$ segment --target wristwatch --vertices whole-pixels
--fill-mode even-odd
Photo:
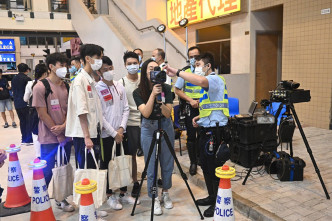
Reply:
[[[181,72],[181,69],[178,69],[177,73],[176,71],[176,76],[179,77],[179,73]]]

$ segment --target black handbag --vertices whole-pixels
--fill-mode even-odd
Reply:
[[[3,88],[2,92],[1,90],[0,93],[0,100],[5,100],[10,98],[9,90],[7,88]]]

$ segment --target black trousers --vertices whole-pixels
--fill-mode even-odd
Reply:
[[[191,164],[197,164],[199,154],[198,140],[199,142],[199,132],[198,128],[193,127],[192,119],[197,116],[199,115],[199,109],[197,108],[193,108],[190,104],[186,104],[186,109],[191,113],[187,113],[186,116],[185,121],[187,133],[187,146]]]
[[[31,143],[33,142],[32,138],[32,134],[31,127],[29,121],[30,118],[29,113],[29,107],[26,107],[22,108],[16,109],[17,114],[20,121],[20,129],[22,137],[22,142],[25,143]]]
[[[216,198],[218,189],[219,179],[215,174],[215,170],[218,165],[216,164],[215,159],[215,149],[212,151],[209,150],[210,140],[212,136],[212,134],[208,134],[209,130],[202,128],[200,130],[200,142],[199,140],[200,148],[200,161],[206,185],[208,191],[209,197],[214,198]]]
[[[84,138],[73,137],[73,143],[75,150],[75,157],[79,168],[82,169],[84,168],[85,160],[85,143]],[[95,155],[95,156],[97,163],[98,163],[100,152],[100,143],[99,139],[95,138],[93,138],[91,139],[94,145],[93,148]],[[87,168],[90,169],[96,169],[96,166],[92,156],[90,152],[88,150],[87,157]]]
[[[104,162],[101,158],[100,168],[103,169],[108,169],[108,165],[110,161],[112,158],[112,153],[114,142],[114,138],[110,136],[111,137],[103,138]],[[109,190],[109,186],[108,173],[107,175],[107,188],[106,193],[108,194],[112,194],[112,190],[110,188]],[[127,144],[126,142],[123,142],[124,152],[125,155],[128,155],[128,151]],[[120,144],[117,144],[116,147],[116,156],[118,156],[121,154],[120,149]],[[127,186],[123,187],[121,187],[120,190],[126,192],[127,190]]]

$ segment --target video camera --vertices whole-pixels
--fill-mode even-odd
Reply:
[[[158,66],[159,67],[155,67],[154,69],[155,70],[150,72],[150,79],[153,84],[162,84],[166,82],[166,77],[167,75],[165,71],[163,70]]]
[[[292,80],[286,80],[280,82],[277,89],[275,90],[269,91],[270,95],[270,101],[275,102],[279,102],[286,103],[290,102],[291,103],[296,103],[309,102],[311,98],[310,94],[310,90],[297,89],[300,85],[300,83],[295,82]]]

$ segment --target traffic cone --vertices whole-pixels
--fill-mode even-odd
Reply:
[[[29,168],[33,170],[33,183],[32,181],[33,190],[31,206],[31,212],[30,221],[54,221],[56,220],[51,207],[50,199],[48,193],[47,187],[44,176],[43,172],[43,168],[45,168],[47,163],[45,160],[41,160],[37,157],[34,161],[29,163]]]
[[[224,167],[220,167],[216,168],[216,176],[220,178],[218,193],[216,203],[214,217],[214,221],[235,221],[233,202],[232,194],[231,185],[230,179],[234,177],[235,177],[235,169],[226,165],[222,166]]]
[[[96,181],[85,178],[81,181],[75,183],[75,192],[79,194],[81,194],[80,204],[79,213],[79,221],[97,221],[97,215],[95,209],[92,193],[93,192],[97,190],[97,185]]]
[[[21,150],[20,146],[16,146],[15,144],[11,144],[9,147],[5,148],[5,152],[9,153],[8,179],[7,191],[6,202],[4,203],[4,207],[9,208],[15,208],[23,206],[29,204],[31,200],[29,196],[28,195],[25,185],[20,164],[17,153]]]

